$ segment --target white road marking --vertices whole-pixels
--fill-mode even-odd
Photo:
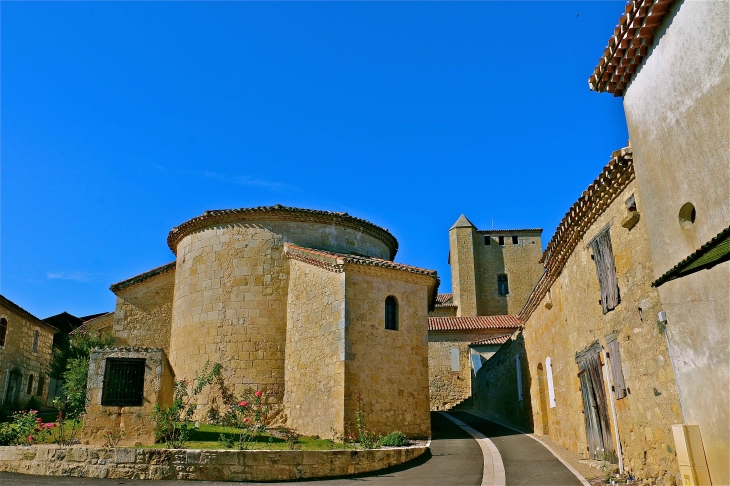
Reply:
[[[491,440],[478,431],[447,413],[442,414],[472,436],[477,442],[482,450],[484,462],[484,468],[481,486],[506,486],[504,465],[499,451]]]
[[[530,437],[542,445],[558,459],[570,472],[574,474],[579,481],[585,486],[590,486],[590,483],[574,468],[543,441],[534,435],[517,429],[489,418],[477,413],[469,411],[465,411],[465,412],[480,418],[488,420],[527,436]]]

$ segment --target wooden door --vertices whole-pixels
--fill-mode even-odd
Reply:
[[[591,459],[608,461],[615,463],[617,459],[611,435],[604,381],[601,367],[600,352],[601,348],[598,342],[594,344],[576,356],[576,361],[578,365],[584,416],[589,454]]]

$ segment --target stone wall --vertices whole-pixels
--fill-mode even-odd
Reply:
[[[44,402],[47,395],[49,382],[48,375],[53,339],[55,331],[33,316],[6,299],[0,296],[0,318],[7,319],[7,332],[4,346],[0,346],[0,402],[10,407],[18,405],[25,405],[32,396],[37,396]],[[35,331],[39,332],[39,339],[37,351],[33,353],[33,343]],[[28,385],[31,375],[33,380],[29,394]]]
[[[508,340],[499,350],[486,361],[477,373],[473,381],[474,397],[472,404],[474,410],[482,412],[484,416],[499,423],[506,424],[521,430],[533,431],[533,416],[530,395],[531,380],[530,369],[522,335],[518,334],[516,338]],[[522,400],[519,399],[516,358],[518,354],[520,358],[522,387]]]
[[[99,317],[84,322],[83,327],[86,331],[98,335],[102,335],[106,334],[110,335],[114,335],[114,328],[115,312],[110,312]],[[168,337],[168,345],[169,343],[169,326],[170,322],[168,320],[168,324],[166,333]]]
[[[437,333],[433,331],[429,333],[428,356],[429,382],[429,393],[430,409],[435,411],[440,410],[448,410],[467,399],[471,396],[471,366],[469,360],[469,343],[481,338],[482,334],[464,333]],[[451,348],[457,348],[459,352],[459,371],[451,371]]]
[[[432,277],[394,270],[360,265],[345,265],[347,322],[345,355],[347,359],[346,364],[345,421],[355,425],[356,396],[361,395],[367,415],[366,427],[383,435],[398,429],[409,437],[428,437],[430,433],[430,418],[428,396],[428,324],[427,320],[429,288],[433,283]],[[398,301],[398,330],[385,330],[385,299],[393,295]]]
[[[155,443],[154,425],[151,416],[155,404],[166,406],[172,405],[174,389],[174,376],[163,351],[159,349],[139,348],[108,348],[91,350],[88,378],[88,399],[82,432],[82,441],[86,444],[101,445],[106,443],[106,434],[124,432],[120,445],[151,445]],[[102,397],[105,384],[104,380],[107,358],[145,358],[144,387],[143,405],[139,406],[102,406]]]
[[[117,298],[115,311],[113,315],[113,333],[117,340],[117,344],[123,346],[160,348],[169,354],[173,298],[175,275],[174,267],[172,270],[130,287],[116,292]],[[93,327],[99,329],[105,323],[96,323]]]
[[[113,449],[76,446],[72,447],[46,446],[22,447],[0,447],[0,471],[39,475],[101,478],[161,480],[165,479],[223,481],[285,481],[309,478],[342,476],[374,471],[401,464],[416,458],[428,451],[428,447],[410,447],[374,450],[289,451],[182,450],[117,448]]]
[[[292,259],[290,263],[289,294],[287,309],[286,361],[284,402],[288,416],[288,425],[304,435],[327,437],[340,436],[344,431],[345,349],[345,274],[331,271]]]
[[[546,358],[551,357],[556,406],[552,409],[540,397],[548,394],[539,387],[544,380],[532,379],[530,389],[534,423],[541,425],[534,430],[537,435],[548,433],[551,440],[575,452],[585,454],[587,443],[579,378],[575,355],[597,340],[606,348],[606,336],[617,331],[624,376],[629,392],[625,398],[615,401],[625,467],[639,477],[652,477],[670,484],[678,470],[670,427],[682,421],[677,389],[665,338],[658,328],[656,316],[661,307],[656,290],[651,287],[653,272],[645,227],[641,220],[630,230],[620,225],[627,215],[625,201],[634,193],[640,215],[643,202],[632,181],[589,228],[568,259],[550,290],[524,324],[524,338],[532,378],[546,372]],[[621,301],[616,308],[604,315],[599,301],[600,295],[595,263],[588,242],[609,226]]]
[[[543,268],[540,262],[542,255],[542,245],[539,231],[520,231],[500,233],[494,231],[474,233],[474,242],[476,275],[479,292],[477,306],[479,315],[515,315],[519,313],[543,272]],[[507,274],[509,294],[499,296],[497,280],[498,274]],[[504,245],[499,245],[499,235],[504,237]],[[513,245],[512,236],[518,236],[518,243]],[[484,243],[485,237],[491,239],[489,246]]]

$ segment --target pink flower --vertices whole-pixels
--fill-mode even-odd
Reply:
[[[38,412],[37,410],[30,410],[30,413],[35,414],[39,413]]]
[[[32,442],[34,440],[33,436],[28,436],[28,438],[27,438],[29,442]]]
[[[260,390],[258,390],[255,392],[255,396],[257,397],[261,397],[263,394],[264,393]]]
[[[246,400],[242,401],[237,405],[240,407],[246,407],[248,405],[246,401],[244,401]]]
[[[37,423],[42,423],[42,418],[38,417],[36,420]]]
[[[245,423],[248,423],[249,422],[249,418],[247,417],[243,419],[244,424]]]

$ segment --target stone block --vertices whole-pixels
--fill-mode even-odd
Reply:
[[[136,462],[136,450],[127,448],[117,448],[115,451],[115,457],[114,459],[117,464],[128,464]]]

